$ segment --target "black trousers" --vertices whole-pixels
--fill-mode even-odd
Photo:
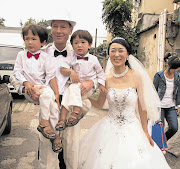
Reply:
[[[63,150],[58,154],[59,164],[60,169],[66,169],[66,167],[63,156]],[[61,105],[62,99],[62,95],[60,95],[59,98],[59,102]]]

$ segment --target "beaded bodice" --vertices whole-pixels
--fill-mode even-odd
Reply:
[[[137,94],[134,88],[119,89],[109,88],[108,95],[107,93],[107,98],[109,105],[109,109],[108,116],[115,122],[119,125],[125,124],[126,122],[130,122],[134,121],[136,117],[135,110],[136,105],[137,101]]]

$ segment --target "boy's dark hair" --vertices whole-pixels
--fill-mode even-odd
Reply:
[[[25,36],[27,36],[29,30],[31,30],[33,35],[38,35],[40,39],[41,44],[42,43],[46,40],[47,43],[48,37],[48,32],[46,28],[45,27],[34,24],[30,24],[26,26],[22,29],[22,32],[23,40],[25,40]]]
[[[72,35],[70,41],[72,45],[74,39],[78,36],[80,39],[84,39],[88,41],[89,45],[90,43],[91,45],[93,40],[91,34],[86,30],[79,30],[75,31]]]
[[[180,61],[178,56],[172,56],[171,53],[170,53],[166,54],[166,56],[164,57],[164,61],[167,62],[168,66],[169,64],[169,70],[167,71],[170,71],[170,69],[176,69],[180,67]]]

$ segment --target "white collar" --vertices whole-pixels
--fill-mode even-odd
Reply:
[[[57,49],[54,43],[54,41],[52,45],[52,46],[54,50],[56,50],[60,52],[64,52],[62,51],[67,50],[67,46],[61,51]]]

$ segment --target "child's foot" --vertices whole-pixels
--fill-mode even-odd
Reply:
[[[71,127],[77,124],[83,117],[84,116],[82,112],[76,113],[77,112],[72,112],[69,118],[68,119],[67,124],[66,122],[67,127]]]
[[[37,128],[38,131],[41,132],[44,137],[48,139],[55,139],[55,133],[53,129],[52,129],[50,124],[48,120],[43,120],[43,122],[41,122]]]
[[[57,123],[56,127],[55,127],[57,131],[61,131],[65,130],[66,126],[66,124],[67,120],[65,119],[66,120],[61,120]]]
[[[58,135],[57,137],[57,134],[55,140],[51,140],[52,144],[52,150],[57,153],[61,152],[62,150],[62,138]]]

